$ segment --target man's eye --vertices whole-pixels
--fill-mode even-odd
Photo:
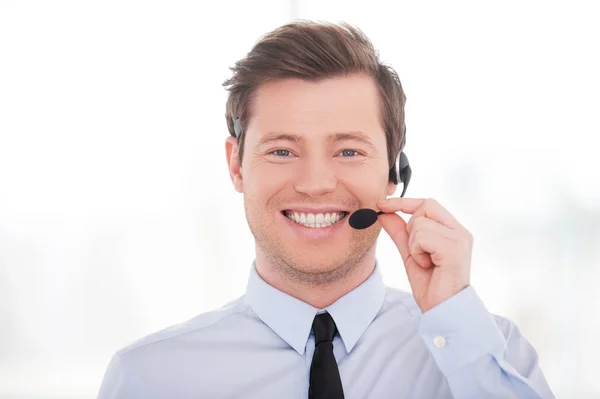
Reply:
[[[271,153],[277,156],[284,157],[285,157],[289,156],[290,152],[291,151],[283,149],[279,149],[274,151]]]
[[[358,153],[356,150],[352,150],[346,149],[341,152],[342,157],[352,157],[358,155]]]

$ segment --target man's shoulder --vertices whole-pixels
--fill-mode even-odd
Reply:
[[[209,333],[209,330],[228,318],[238,315],[246,310],[247,306],[244,301],[244,296],[241,297],[219,308],[204,312],[184,322],[171,325],[142,337],[121,348],[118,352],[121,356],[144,349],[150,348],[157,344],[164,343],[186,337],[190,334],[202,335],[204,333]]]

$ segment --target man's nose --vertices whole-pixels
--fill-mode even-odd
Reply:
[[[337,186],[337,179],[332,166],[325,161],[311,160],[311,161],[303,163],[298,171],[298,175],[296,179],[295,187],[296,191],[306,194],[313,197],[318,197],[334,191]]]

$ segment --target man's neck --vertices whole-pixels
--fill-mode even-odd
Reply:
[[[367,280],[374,270],[375,264],[375,251],[373,246],[357,266],[342,279],[327,284],[317,285],[292,280],[279,271],[264,255],[257,251],[256,262],[256,269],[261,278],[271,286],[312,306],[319,309],[323,309],[335,302],[340,298],[353,290]]]

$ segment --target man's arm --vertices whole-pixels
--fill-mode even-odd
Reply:
[[[421,315],[418,325],[418,330],[447,380],[455,399],[472,398],[529,398],[542,399],[555,398],[551,391],[539,366],[537,353],[530,343],[521,335],[517,326],[509,320],[492,315],[485,307],[473,288],[469,286],[440,304]]]

